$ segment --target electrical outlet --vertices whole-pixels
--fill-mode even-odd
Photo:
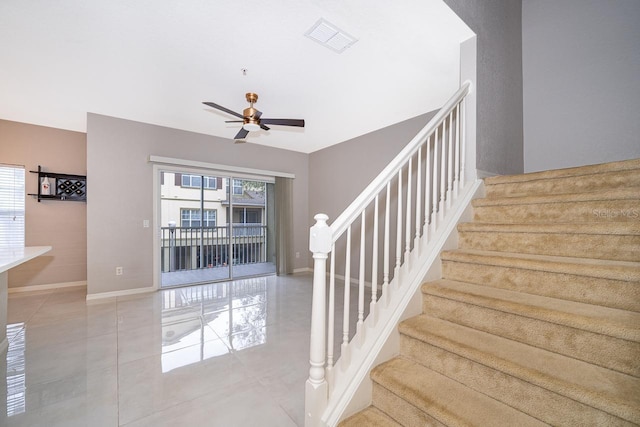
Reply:
[[[143,220],[143,228],[149,228],[150,224],[149,220],[148,219],[144,219],[146,220]]]
[[[122,275],[123,275],[123,267],[116,267],[116,274],[117,276]]]

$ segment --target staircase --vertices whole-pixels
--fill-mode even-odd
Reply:
[[[422,285],[423,313],[399,324],[401,355],[372,369],[373,405],[342,422],[340,426],[535,426],[539,425],[588,426],[640,425],[640,159],[605,164],[512,176],[493,177],[485,179],[486,198],[473,201],[474,222],[459,225],[459,249],[441,253],[443,279]]]

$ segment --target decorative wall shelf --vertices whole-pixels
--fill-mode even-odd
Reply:
[[[28,194],[37,198],[38,202],[42,200],[84,201],[86,201],[86,176],[80,175],[66,174],[50,172],[44,172],[39,164],[37,171],[31,171],[29,172],[38,174],[38,190],[36,194]],[[42,184],[45,177],[49,182],[50,190],[50,194],[42,194]]]

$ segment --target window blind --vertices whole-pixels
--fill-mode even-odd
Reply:
[[[24,246],[25,240],[25,172],[24,167],[20,166],[6,165],[0,164],[0,246]]]

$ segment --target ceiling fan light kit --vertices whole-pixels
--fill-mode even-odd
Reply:
[[[285,126],[304,127],[304,120],[300,119],[277,119],[261,118],[262,112],[253,107],[258,99],[258,94],[250,92],[245,94],[245,97],[250,106],[244,109],[242,114],[238,113],[212,102],[202,102],[204,104],[241,119],[243,120],[235,120],[225,121],[228,123],[242,123],[242,129],[238,132],[234,138],[238,144],[244,141],[249,132],[257,131],[261,129],[267,131],[271,129],[266,124]]]
[[[243,124],[242,128],[250,132],[260,130],[260,128],[259,124],[250,122],[248,123]]]

